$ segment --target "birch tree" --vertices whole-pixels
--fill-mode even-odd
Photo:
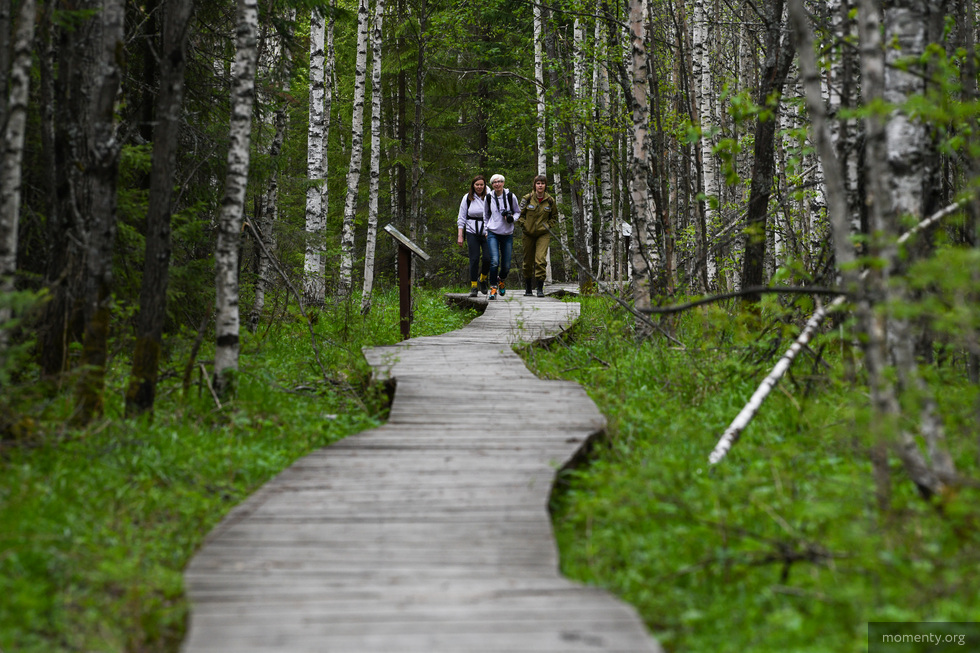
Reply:
[[[304,265],[304,300],[310,306],[322,306],[325,301],[325,281],[321,272],[322,264],[321,259],[326,213],[323,203],[323,188],[326,184],[324,165],[325,157],[325,86],[329,87],[324,68],[324,58],[325,16],[321,9],[315,8],[310,11],[310,54],[309,73],[310,77],[309,118],[307,153],[307,169],[308,185],[306,195],[306,247]]]
[[[533,14],[533,41],[536,108],[537,115],[536,134],[537,174],[547,175],[546,115],[544,64],[543,28],[542,9],[538,3],[534,3],[532,8]]]
[[[596,20],[594,42],[601,55],[596,57],[595,66],[594,81],[596,108],[595,112],[598,137],[596,141],[599,178],[599,192],[597,205],[599,210],[599,251],[597,271],[597,277],[612,280],[614,252],[616,240],[616,222],[613,211],[612,178],[612,156],[610,142],[612,131],[610,124],[610,90],[607,65],[604,59],[607,54],[602,46],[605,21]]]
[[[702,283],[706,292],[714,286],[717,271],[714,257],[709,247],[708,236],[711,229],[719,222],[720,181],[717,160],[713,152],[715,124],[713,108],[715,96],[712,83],[712,29],[706,8],[707,0],[695,0],[692,24],[692,61],[695,102],[700,133],[699,167],[703,199],[699,200],[698,249],[697,256]]]
[[[19,11],[13,47],[13,59],[10,72],[10,95],[4,110],[5,128],[3,132],[2,157],[0,164],[0,370],[3,370],[8,344],[7,324],[12,316],[11,306],[7,303],[14,290],[14,278],[16,271],[19,219],[21,196],[22,167],[29,95],[29,88],[36,6],[35,0],[23,0]]]
[[[380,141],[381,126],[382,72],[382,34],[384,10],[384,0],[375,0],[375,11],[371,38],[372,54],[372,105],[371,128],[371,148],[368,221],[365,251],[364,278],[362,291],[361,312],[365,315],[370,311],[374,277],[376,242],[377,238],[381,148]]]
[[[347,188],[341,240],[341,249],[338,288],[338,297],[344,299],[350,297],[353,281],[353,263],[355,239],[355,221],[363,154],[363,117],[366,92],[368,36],[370,24],[370,16],[368,0],[358,0],[358,28],[351,136],[351,154],[347,177]]]
[[[221,206],[215,255],[216,273],[216,338],[214,388],[219,398],[227,398],[236,390],[240,345],[239,279],[238,273],[239,251],[250,155],[251,129],[251,117],[255,91],[255,77],[257,62],[258,9],[256,0],[238,0],[237,11],[236,51],[233,69],[231,100],[231,114],[224,197]]]

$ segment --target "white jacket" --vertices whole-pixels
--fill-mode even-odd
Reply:
[[[463,228],[465,232],[472,233],[485,236],[487,232],[485,221],[486,208],[485,203],[485,199],[489,197],[489,193],[482,198],[474,194],[473,200],[469,202],[469,192],[462,197],[457,220],[457,228]]]
[[[499,235],[508,235],[513,234],[517,220],[520,216],[520,208],[518,200],[506,187],[498,197],[493,191],[489,191],[486,201],[486,225],[488,230]],[[509,201],[510,208],[514,213],[512,222],[507,222],[503,217],[500,211],[506,209]]]

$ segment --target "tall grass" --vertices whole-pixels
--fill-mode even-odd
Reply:
[[[187,612],[181,572],[203,538],[231,507],[301,456],[350,434],[379,425],[386,411],[384,392],[373,384],[360,347],[398,342],[398,292],[377,293],[371,315],[362,318],[355,301],[320,310],[313,317],[316,344],[325,373],[320,372],[307,322],[292,314],[243,336],[239,388],[234,400],[218,408],[199,375],[187,397],[180,388],[190,344],[185,338],[167,342],[170,359],[166,362],[154,419],[123,419],[122,399],[129,369],[122,357],[109,372],[107,418],[83,431],[65,427],[71,399],[61,394],[19,405],[13,398],[4,399],[6,409],[24,412],[16,438],[0,442],[0,651],[50,653],[58,651],[176,651],[183,636]],[[461,327],[474,313],[449,309],[438,291],[416,290],[413,335],[437,334]],[[201,361],[213,355],[203,350]]]
[[[553,498],[553,512],[564,574],[609,589],[634,604],[667,651],[866,652],[868,621],[980,621],[980,513],[977,488],[966,487],[928,504],[893,463],[891,507],[879,509],[870,462],[866,389],[853,377],[847,346],[834,331],[819,338],[810,354],[801,358],[725,460],[712,468],[707,461],[709,451],[789,341],[792,325],[765,330],[752,320],[744,324],[716,309],[687,313],[672,325],[684,349],[659,336],[637,343],[629,317],[605,299],[583,298],[582,315],[570,337],[546,349],[525,349],[525,359],[539,375],[582,382],[608,419],[607,437],[595,448],[589,464],[565,473]],[[941,388],[942,409],[959,471],[977,479],[977,391],[956,368],[933,368],[928,371]]]

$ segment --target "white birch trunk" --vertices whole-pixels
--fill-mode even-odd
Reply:
[[[336,63],[336,55],[334,43],[335,27],[335,10],[336,0],[329,0],[330,13],[326,27],[326,55],[324,71],[324,98],[323,119],[324,123],[323,132],[322,172],[324,181],[320,189],[321,201],[321,221],[325,232],[329,214],[330,196],[328,183],[329,179],[329,140],[332,109],[333,88],[336,82],[334,78]],[[319,261],[319,276],[323,281],[325,288],[326,270],[326,257],[321,253]],[[325,237],[321,235],[321,248],[325,247]]]
[[[216,338],[214,388],[220,399],[228,396],[235,391],[240,345],[240,325],[238,259],[250,157],[251,121],[255,87],[255,76],[257,59],[258,9],[256,0],[238,0],[238,23],[232,85],[230,133],[224,197],[221,206],[215,255],[216,269]]]
[[[582,18],[578,16],[574,19],[573,38],[573,83],[576,111],[581,118],[577,120],[574,128],[577,160],[575,167],[580,176],[582,189],[582,223],[584,230],[585,250],[588,255],[587,260],[579,262],[591,270],[593,217],[593,186],[591,182],[593,175],[591,149],[588,144],[585,127],[586,122],[584,118],[588,112],[588,94],[585,42],[585,33]]]
[[[537,174],[546,175],[547,171],[546,118],[543,38],[542,11],[539,3],[534,3],[533,10],[534,66],[535,71],[537,123],[536,131],[537,143]],[[550,268],[547,279],[551,279]]]
[[[631,247],[631,264],[634,283],[634,300],[636,309],[641,311],[651,307],[652,276],[654,269],[651,257],[655,254],[656,243],[651,241],[649,237],[651,227],[655,222],[653,213],[650,209],[648,130],[648,64],[645,39],[646,0],[629,0],[629,23],[632,48],[632,86],[633,100],[631,188],[633,203],[633,213]]]
[[[378,200],[380,180],[380,158],[381,154],[380,139],[381,126],[382,36],[384,0],[376,0],[371,42],[372,48],[372,105],[371,128],[371,148],[368,220],[365,253],[364,275],[362,292],[361,311],[365,315],[370,311],[373,286],[378,219]]]
[[[923,122],[901,109],[893,112],[885,127],[885,138],[890,184],[894,205],[892,233],[897,233],[903,220],[913,218],[920,223],[925,216],[927,185],[930,181],[932,145],[927,127]],[[886,6],[885,11],[885,70],[884,100],[895,106],[901,106],[911,98],[926,94],[926,76],[920,64],[913,64],[908,70],[899,64],[904,61],[916,60],[924,54],[930,40],[928,32],[930,13],[937,10],[936,4],[923,0],[905,0]],[[937,411],[934,395],[921,376],[915,354],[915,336],[911,320],[903,315],[892,315],[888,332],[888,350],[898,373],[898,379],[903,389],[916,391],[919,396],[919,432],[926,442],[930,472],[938,478],[940,486],[955,479],[955,469],[945,443],[945,430]],[[912,300],[904,285],[889,287],[892,305],[899,305]]]
[[[304,302],[311,306],[322,306],[325,301],[325,281],[321,271],[322,265],[323,235],[325,224],[325,211],[323,205],[323,188],[326,184],[324,165],[325,157],[325,89],[324,52],[325,17],[319,9],[312,9],[310,23],[310,62],[309,66],[310,86],[308,143],[307,152],[307,176],[309,185],[306,194],[306,243],[304,267]]]
[[[898,433],[894,440],[894,449],[910,477],[923,493],[936,494],[942,491],[944,484],[922,455],[914,436],[902,421],[902,410],[894,381],[890,379],[886,368],[889,354],[889,318],[878,309],[892,299],[889,279],[890,271],[887,265],[879,269],[870,269],[859,305],[859,320],[865,335],[863,344],[876,425],[884,438],[891,435],[885,430],[890,426]],[[892,191],[893,183],[900,198],[906,191],[901,181],[892,182],[889,161],[888,126],[878,115],[872,114],[865,119],[870,213],[872,232],[875,236],[869,243],[869,255],[895,262],[897,249],[891,237],[896,234],[898,214]],[[882,41],[879,5],[873,0],[861,0],[859,7],[859,29],[861,40],[862,97],[865,103],[883,100],[886,94],[885,49]]]
[[[712,53],[714,49],[711,37],[713,32],[705,6],[706,0],[696,0],[694,13],[692,46],[694,63],[694,79],[696,99],[701,130],[700,151],[702,167],[702,191],[707,198],[702,202],[704,209],[704,232],[701,236],[700,255],[704,257],[705,272],[708,286],[706,291],[715,286],[717,274],[715,257],[710,248],[709,235],[716,230],[720,222],[718,207],[721,200],[719,170],[719,166],[713,151],[714,144],[716,139],[713,132],[718,125],[714,121],[714,98],[712,78]]]
[[[2,370],[8,344],[7,322],[12,318],[11,307],[3,300],[13,292],[18,242],[19,216],[22,195],[21,190],[22,169],[32,56],[36,5],[35,0],[24,0],[20,6],[17,29],[14,38],[14,51],[10,74],[9,101],[5,109],[6,122],[2,145],[2,166],[0,170],[0,368]]]
[[[567,241],[567,233],[566,218],[563,211],[559,210],[558,221],[558,238],[562,255],[563,272],[566,281],[575,278],[576,271],[573,267]],[[559,158],[560,148],[558,141],[559,135],[554,131],[552,135],[553,147],[551,152],[552,158],[552,167],[553,187],[552,194],[559,207],[563,204],[562,195],[562,183]],[[551,260],[549,247],[547,255],[546,281],[552,284],[553,278]]]
[[[355,238],[355,221],[363,154],[364,121],[363,117],[366,92],[368,37],[370,22],[368,0],[358,0],[358,31],[351,137],[351,154],[347,177],[346,198],[341,240],[340,265],[338,283],[338,298],[345,299],[350,296],[353,284],[353,265]]]
[[[609,137],[606,133],[607,128],[612,127],[609,123],[610,88],[607,68],[604,61],[596,61],[595,81],[597,110],[597,124],[602,135],[598,140],[599,196],[599,210],[600,248],[597,278],[613,280],[615,236],[616,232],[616,223],[613,211],[612,182],[611,178],[612,158]],[[604,21],[596,20],[595,46],[600,49],[600,44],[603,40],[603,30]]]

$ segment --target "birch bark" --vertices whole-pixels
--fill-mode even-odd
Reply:
[[[325,156],[325,87],[330,87],[324,69],[324,45],[326,17],[320,9],[315,8],[311,11],[310,24],[310,54],[309,73],[310,79],[309,120],[307,154],[307,176],[309,185],[306,194],[306,245],[304,265],[304,301],[311,306],[322,306],[325,301],[325,281],[321,271],[322,265],[323,235],[326,213],[323,203],[326,172],[324,168]]]
[[[4,368],[8,343],[7,323],[13,315],[11,307],[3,300],[14,291],[14,281],[18,243],[19,215],[22,197],[21,183],[28,101],[36,4],[34,0],[24,0],[20,7],[13,47],[13,59],[10,72],[9,97],[4,109],[5,126],[2,145],[2,163],[0,167],[0,371]],[[0,97],[0,103],[7,99]]]
[[[650,226],[656,223],[650,205],[650,191],[649,186],[650,170],[648,139],[648,64],[645,39],[646,0],[629,0],[629,23],[631,40],[632,84],[632,139],[631,194],[633,203],[631,251],[630,256],[634,287],[634,302],[637,310],[642,311],[651,307],[655,268],[652,261],[656,254],[655,250],[656,244],[649,239]]]
[[[865,337],[863,341],[865,360],[875,417],[874,424],[879,438],[890,443],[911,479],[925,497],[941,493],[948,480],[944,476],[951,471],[951,462],[945,458],[939,433],[923,433],[934,438],[932,444],[940,445],[940,454],[935,467],[927,461],[903,418],[898,389],[887,371],[889,357],[897,355],[899,377],[908,374],[907,358],[889,345],[890,322],[888,314],[881,309],[900,297],[893,295],[889,262],[898,260],[896,242],[900,202],[909,202],[909,180],[892,179],[891,154],[899,149],[898,144],[889,144],[889,136],[911,130],[910,137],[915,140],[915,128],[904,117],[890,116],[886,121],[873,111],[865,118],[868,203],[873,237],[869,240],[869,255],[887,263],[869,268],[858,306],[860,324]],[[882,38],[880,7],[874,0],[861,0],[859,4],[859,30],[861,42],[862,95],[865,104],[880,103],[886,96],[885,50]],[[890,15],[884,32],[894,35],[899,20],[913,33],[916,26],[904,22],[904,16]],[[892,79],[893,88],[887,93],[894,99],[900,99],[900,80]],[[899,39],[898,44],[908,54],[909,42]],[[887,489],[879,488],[879,497],[888,495]],[[902,5],[895,9],[905,13],[909,5]],[[897,125],[891,129],[887,123],[897,119]],[[885,474],[878,472],[879,483]]]
[[[239,250],[250,157],[251,117],[255,93],[255,77],[257,61],[258,8],[256,0],[237,0],[236,56],[234,61],[231,97],[231,113],[225,189],[220,212],[215,256],[216,268],[216,338],[214,388],[219,398],[228,398],[236,390],[240,343],[239,279],[238,274]]]
[[[610,87],[606,62],[597,58],[595,65],[595,82],[596,118],[597,130],[600,135],[596,142],[598,150],[599,188],[599,216],[598,220],[600,233],[599,258],[597,273],[598,278],[613,279],[615,238],[616,234],[616,224],[613,211],[612,181],[611,177],[612,159],[610,140],[612,131],[610,123]],[[594,39],[596,47],[602,51],[601,45],[603,41],[602,32],[604,21],[597,20]]]
[[[351,154],[347,177],[346,197],[341,240],[341,250],[338,286],[338,298],[345,299],[350,296],[353,284],[353,267],[356,211],[363,155],[364,122],[363,118],[366,93],[368,37],[370,23],[369,0],[358,0],[358,29],[351,137]]]
[[[585,129],[588,110],[588,100],[589,90],[587,82],[585,32],[582,17],[576,15],[573,25],[573,38],[572,57],[574,108],[576,115],[575,125],[571,130],[574,135],[576,158],[575,168],[580,171],[584,170],[584,178],[580,182],[582,196],[581,207],[582,252],[585,259],[578,261],[591,271],[593,218],[593,191],[592,178],[593,163]]]
[[[546,118],[543,36],[542,9],[538,3],[533,4],[533,19],[534,61],[537,121],[536,130],[537,154],[537,174],[546,175],[547,171]]]
[[[381,149],[380,145],[381,117],[382,37],[384,6],[384,0],[375,0],[375,10],[373,22],[371,42],[372,50],[372,104],[371,127],[371,148],[368,220],[365,253],[364,274],[361,305],[361,312],[366,315],[371,309],[371,298],[373,287],[378,219],[378,200],[380,180],[380,165]]]

